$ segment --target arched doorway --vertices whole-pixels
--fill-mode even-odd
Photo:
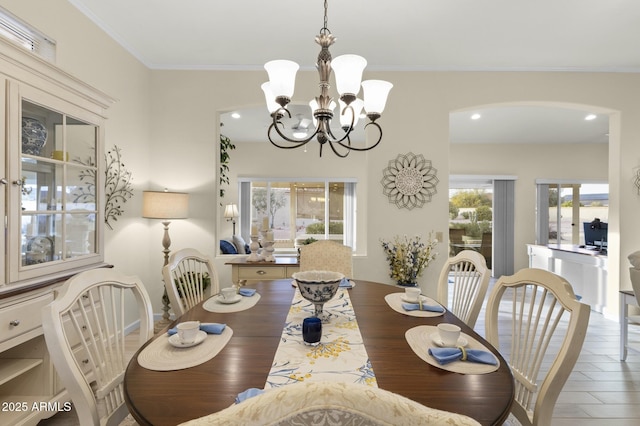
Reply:
[[[606,178],[608,166],[607,156],[609,124],[609,115],[597,112],[601,109],[584,106],[553,103],[514,103],[486,105],[454,111],[450,115],[450,175],[458,179],[457,186],[461,186],[459,177],[484,179],[486,184],[491,185],[491,177],[508,176],[512,178],[513,187],[506,183],[503,189],[509,192],[502,194],[492,193],[493,201],[497,200],[503,215],[500,219],[496,213],[491,227],[503,229],[504,235],[496,239],[497,232],[493,236],[493,264],[504,265],[504,269],[494,267],[494,276],[499,276],[527,266],[526,253],[526,244],[535,242],[536,207],[535,202],[535,179],[547,177],[587,177],[591,174]],[[579,157],[592,150],[598,153],[593,155],[595,161],[587,168],[582,168],[572,162],[571,155],[572,150]],[[596,114],[593,120],[585,120],[589,113]],[[509,223],[513,223],[513,233],[509,232]]]

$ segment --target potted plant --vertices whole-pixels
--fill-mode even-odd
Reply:
[[[200,273],[192,272],[188,272],[175,280],[178,293],[179,297],[183,299],[183,292],[182,288],[189,285],[191,283],[196,283],[200,281]],[[202,274],[203,292],[209,287],[211,283],[211,279],[207,271]]]
[[[437,256],[435,249],[438,241],[432,238],[432,233],[430,233],[427,242],[423,242],[419,236],[410,239],[406,235],[402,238],[396,236],[392,242],[380,240],[390,266],[390,276],[398,285],[405,286],[416,286],[418,278],[428,266]]]

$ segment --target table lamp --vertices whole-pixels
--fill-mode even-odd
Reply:
[[[227,221],[232,221],[233,227],[233,235],[235,235],[235,231],[236,229],[235,227],[236,223],[235,218],[239,217],[237,206],[236,204],[228,204],[225,206],[224,217]]]
[[[169,235],[169,229],[170,219],[186,219],[188,214],[188,193],[170,192],[165,189],[165,191],[143,191],[143,208],[142,217],[150,219],[161,219],[164,226],[164,235],[162,241],[164,257],[164,261],[163,266],[168,264],[171,241]],[[163,296],[163,318],[160,324],[169,324],[169,302],[165,286]]]

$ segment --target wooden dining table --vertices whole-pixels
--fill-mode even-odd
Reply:
[[[486,425],[502,424],[509,414],[514,395],[514,382],[508,364],[492,346],[449,311],[438,317],[422,318],[402,314],[391,309],[384,300],[385,295],[404,290],[395,286],[360,280],[356,280],[356,284],[349,292],[359,328],[379,387],[404,396],[429,407],[467,415]],[[140,425],[173,425],[219,411],[233,404],[237,395],[249,388],[263,388],[272,365],[295,290],[290,279],[254,282],[250,288],[256,288],[261,297],[256,305],[244,311],[229,313],[214,313],[203,309],[202,303],[191,309],[168,327],[185,320],[225,323],[233,330],[233,335],[225,347],[212,359],[194,367],[173,371],[153,371],[140,367],[136,357],[143,347],[134,355],[129,364],[124,379],[125,399],[130,412]],[[420,325],[436,325],[442,321],[459,325],[464,333],[476,339],[492,351],[500,362],[499,370],[485,374],[465,374],[453,373],[431,365],[418,357],[410,347],[405,337],[405,331]]]

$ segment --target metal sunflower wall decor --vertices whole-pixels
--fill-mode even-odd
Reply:
[[[432,195],[437,192],[436,187],[439,181],[437,177],[437,170],[432,165],[430,160],[426,160],[422,154],[417,155],[409,153],[404,155],[400,154],[393,160],[390,160],[387,168],[383,170],[383,177],[381,181],[383,188],[383,192],[389,199],[389,203],[394,203],[400,208],[406,208],[410,210],[416,207],[421,207],[427,202],[431,201]]]

